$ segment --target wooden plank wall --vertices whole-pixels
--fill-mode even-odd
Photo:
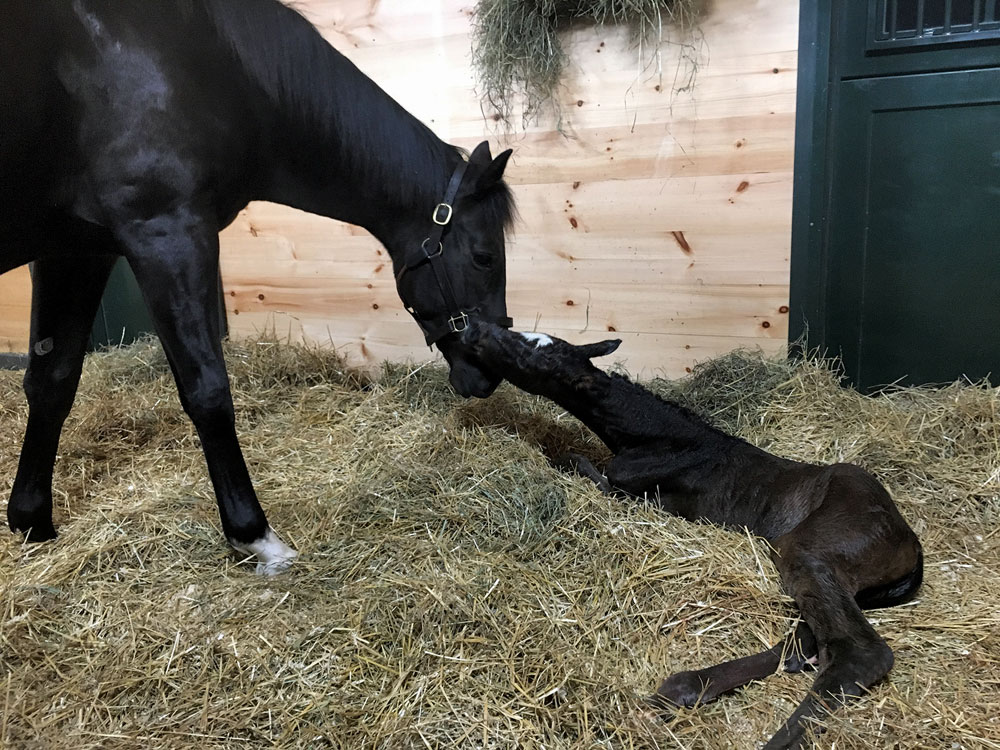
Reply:
[[[0,275],[0,353],[24,353],[28,351],[31,289],[28,268],[26,265]]]
[[[522,218],[508,245],[508,304],[517,328],[545,330],[575,341],[593,340],[610,332],[626,340],[617,356],[632,374],[677,376],[696,361],[746,344],[776,351],[786,342],[798,4],[792,0],[714,0],[701,26],[704,41],[696,46],[697,73],[690,91],[676,91],[687,72],[676,45],[665,45],[659,67],[632,44],[626,29],[583,27],[564,40],[572,58],[560,96],[563,114],[558,126],[551,115],[508,135],[481,110],[469,61],[471,0],[299,0],[297,6],[316,23],[325,36],[403,105],[448,141],[470,148],[484,138],[516,152],[507,172]],[[385,251],[361,229],[271,204],[254,203],[222,235],[222,268],[231,334],[245,338],[267,333],[339,347],[355,363],[431,358],[419,332],[398,301]],[[27,350],[27,284],[24,269],[0,277],[0,350]]]
[[[562,120],[558,130],[553,116],[506,136],[481,110],[469,61],[471,0],[380,0],[304,0],[297,4],[335,46],[445,140],[470,148],[483,138],[516,151],[507,172],[522,218],[508,246],[508,304],[517,328],[544,330],[575,341],[592,340],[611,331],[626,340],[617,355],[632,374],[677,376],[697,360],[748,344],[776,352],[786,343],[798,7],[793,0],[714,0],[700,28],[705,40],[693,50],[699,64],[692,90],[678,93],[674,74],[686,75],[677,45],[665,45],[659,75],[655,63],[641,71],[641,55],[625,29],[584,27],[565,40],[572,59],[561,94]],[[267,204],[252,204],[223,235],[223,272],[232,334],[249,337],[265,331],[337,346],[355,361],[430,357],[420,335],[395,296],[390,267],[378,244],[362,230]]]

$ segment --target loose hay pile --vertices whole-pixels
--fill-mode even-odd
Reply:
[[[569,446],[597,456],[603,450],[582,427],[554,407],[505,386],[488,401],[464,402],[450,394],[442,369],[390,367],[376,382],[346,371],[334,354],[263,343],[227,348],[243,445],[272,524],[304,554],[287,575],[263,580],[225,547],[197,439],[181,410],[159,348],[147,343],[90,358],[57,463],[57,542],[28,548],[8,533],[0,537],[0,746],[16,748],[412,748],[753,748],[777,728],[811,684],[811,676],[781,674],[664,724],[637,720],[634,702],[672,672],[750,653],[775,642],[788,628],[795,609],[781,595],[763,542],[665,516],[648,506],[604,498],[585,480],[561,476],[544,458]],[[904,391],[870,400],[838,387],[828,370],[738,354],[708,364],[683,383],[652,385],[779,454],[812,461],[857,460],[883,478],[923,542],[928,561],[924,587],[914,604],[869,614],[896,652],[896,668],[873,694],[832,718],[820,748],[1000,748],[1000,413],[999,391],[972,387]],[[0,483],[9,493],[25,414],[17,373],[0,373]]]

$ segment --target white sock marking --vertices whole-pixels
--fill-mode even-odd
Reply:
[[[248,544],[231,543],[234,548],[243,553],[257,557],[256,574],[268,576],[275,575],[284,571],[291,565],[298,552],[286,545],[269,526],[265,533],[260,539]]]
[[[536,349],[537,348],[553,344],[552,339],[547,335],[542,333],[524,332],[520,332],[521,336],[530,342],[535,342]]]

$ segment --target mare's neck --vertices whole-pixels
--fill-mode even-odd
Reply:
[[[240,13],[234,13],[232,5],[216,0],[206,0],[216,17],[217,25],[250,79],[267,95],[261,114],[263,133],[260,156],[271,164],[259,195],[253,196],[362,226],[370,231],[392,251],[403,242],[412,242],[415,224],[425,232],[433,207],[441,198],[453,170],[462,157],[457,149],[443,142],[374,83],[349,60],[330,46],[312,25],[293,10],[270,0],[241,0]]]
[[[425,236],[433,208],[441,199],[449,179],[462,155],[437,137],[332,48],[328,48],[326,74],[349,83],[337,89],[337,81],[317,85],[328,88],[317,109],[331,109],[323,123],[297,112],[282,111],[274,138],[278,159],[267,199],[361,226],[377,237],[391,251],[409,241],[423,230]]]

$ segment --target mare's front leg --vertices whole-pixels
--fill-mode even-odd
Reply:
[[[7,508],[8,523],[12,531],[24,532],[29,541],[43,541],[56,537],[52,516],[52,489],[53,469],[62,428],[74,401],[89,336],[100,300],[115,258],[109,255],[58,258],[35,261],[32,273],[32,302],[29,363],[24,380],[24,389],[29,405],[29,415],[17,471]]]
[[[119,232],[175,377],[182,406],[193,422],[201,440],[220,513],[223,530],[231,546],[244,553],[257,556],[257,574],[275,574],[287,568],[297,553],[282,542],[269,526],[254,490],[237,438],[233,403],[222,351],[218,301],[218,236],[214,223],[192,209],[183,206],[170,214],[146,221],[126,223]]]

